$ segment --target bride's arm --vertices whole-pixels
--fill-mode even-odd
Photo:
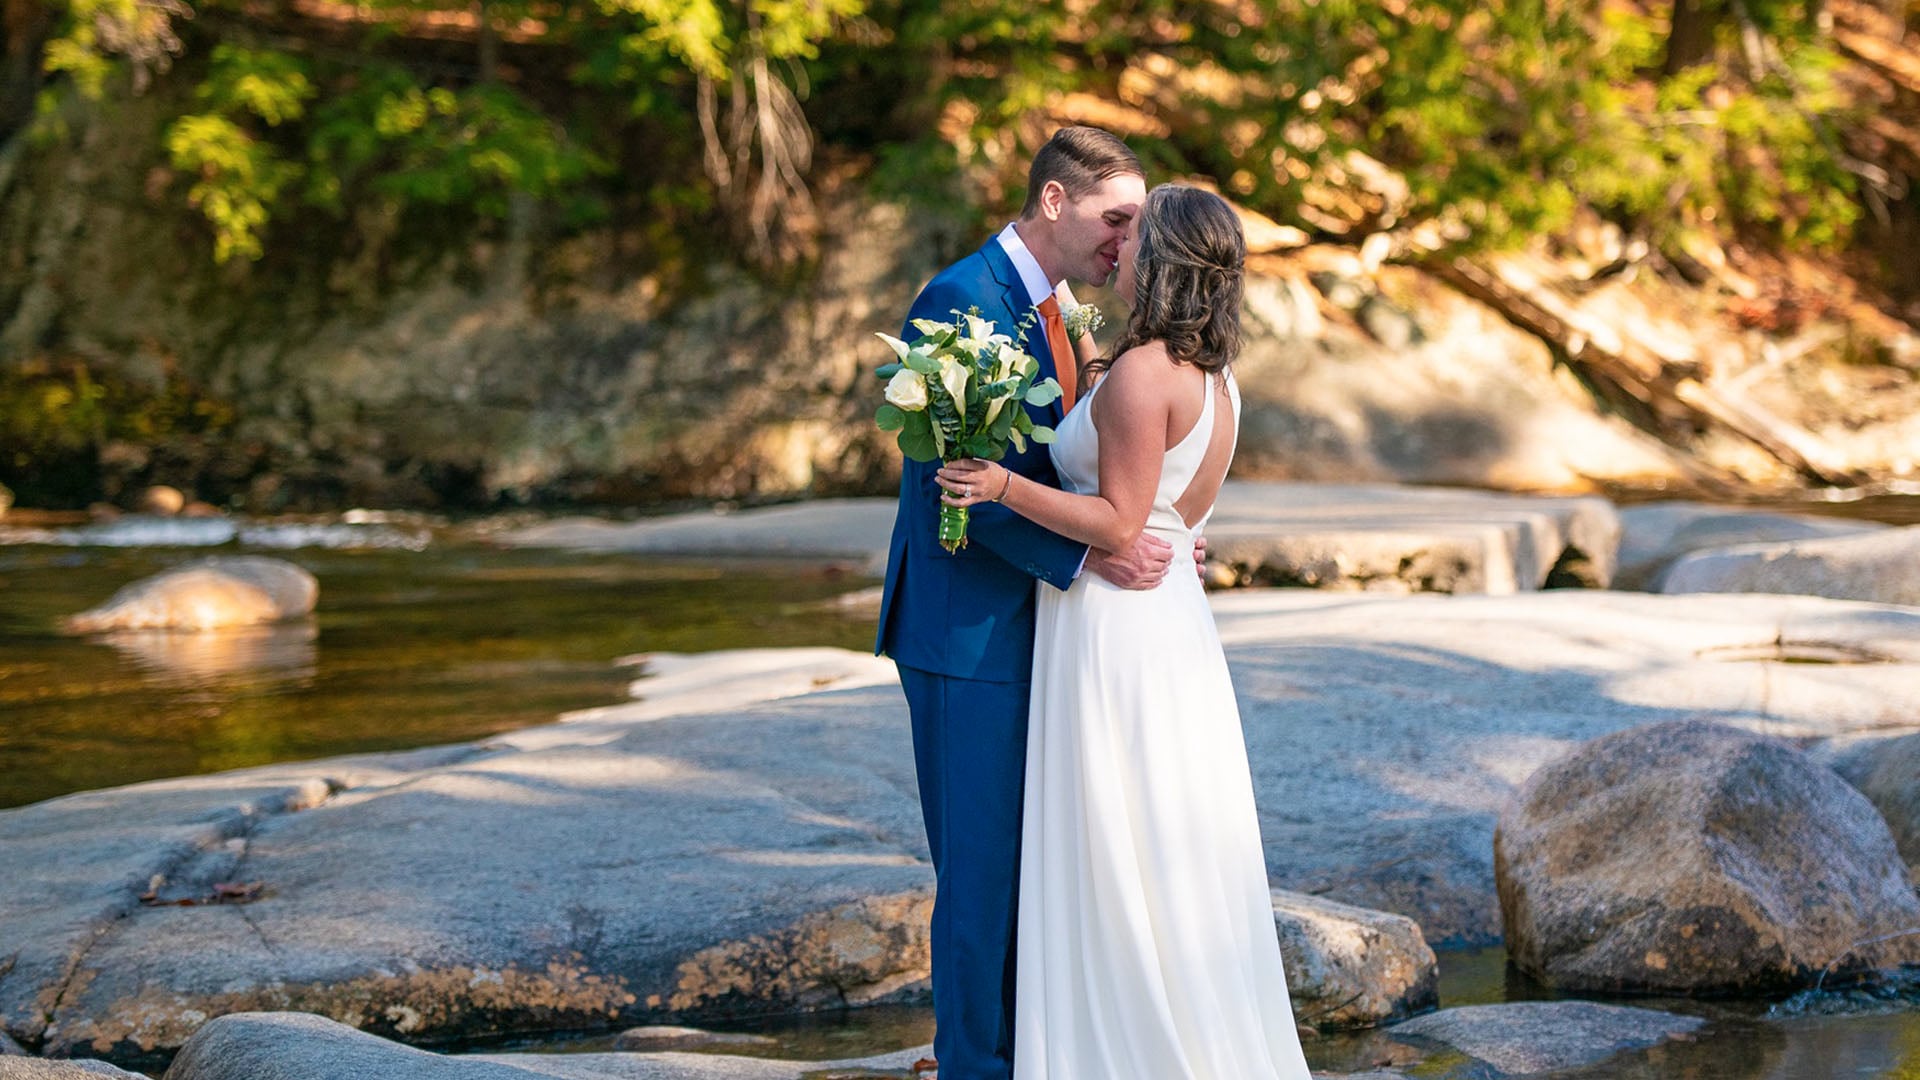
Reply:
[[[1161,475],[1173,388],[1178,374],[1170,363],[1143,356],[1128,364],[1125,356],[1108,371],[1098,395],[1088,405],[1100,434],[1099,495],[1076,495],[1012,473],[997,464],[974,460],[951,462],[937,473],[948,505],[967,506],[998,500],[1014,512],[1059,534],[1109,552],[1127,551],[1144,529]]]

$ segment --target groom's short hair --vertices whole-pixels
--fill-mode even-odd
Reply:
[[[1118,175],[1144,176],[1144,171],[1137,156],[1120,138],[1102,129],[1085,126],[1071,126],[1059,129],[1035,155],[1030,167],[1026,201],[1020,216],[1028,219],[1038,212],[1041,191],[1049,181],[1058,181],[1070,197],[1079,198],[1089,194],[1103,181]]]

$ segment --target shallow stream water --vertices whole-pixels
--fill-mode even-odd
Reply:
[[[458,742],[554,720],[560,712],[623,701],[637,670],[613,662],[629,654],[793,645],[871,646],[871,617],[836,605],[835,598],[870,582],[817,565],[740,564],[722,567],[613,556],[498,549],[474,543],[433,544],[421,549],[236,549],[289,559],[316,574],[322,586],[311,618],[259,630],[197,635],[136,632],[78,638],[59,633],[60,619],[103,601],[123,584],[230,547],[0,546],[0,808],[80,790],[282,761]]]

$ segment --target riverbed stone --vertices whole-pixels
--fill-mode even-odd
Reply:
[[[125,1071],[106,1062],[92,1059],[57,1060],[28,1057],[0,1056],[0,1080],[97,1080],[102,1077],[124,1080],[146,1080],[139,1074]]]
[[[796,1080],[842,1074],[904,1077],[916,1058],[931,1053],[928,1046],[856,1060],[813,1062],[682,1052],[562,1054],[500,1054],[444,1055],[416,1049],[357,1030],[319,1016],[301,1013],[247,1013],[223,1016],[208,1022],[186,1043],[165,1075],[165,1080],[365,1080],[372,1077],[418,1080],[526,1080],[545,1076],[562,1080]]]
[[[1920,525],[1853,535],[1765,544],[1745,544],[1694,552],[1677,560],[1661,579],[1660,590],[1668,594],[1765,592],[1809,595],[1920,607]]]
[[[274,622],[309,614],[318,597],[318,581],[307,570],[284,560],[255,556],[221,556],[190,562],[125,586],[101,605],[67,619],[66,628],[73,633],[148,630],[204,631]]]
[[[1205,534],[1219,583],[1285,584],[1353,590],[1504,594],[1556,584],[1606,588],[1612,579],[1621,529],[1612,504],[1595,497],[1556,498],[1380,484],[1307,484],[1231,481],[1224,486]],[[576,517],[486,533],[492,541],[510,545],[684,556],[859,558],[872,573],[884,570],[896,505],[892,499],[842,499],[747,511],[707,511],[622,523]]]
[[[1861,739],[1840,752],[1834,764],[1836,771],[1870,800],[1888,824],[1901,855],[1908,865],[1912,879],[1920,885],[1920,732],[1886,739]],[[1920,720],[1920,705],[1916,705],[1916,718]]]
[[[686,1050],[719,1047],[765,1046],[778,1045],[772,1037],[736,1032],[718,1032],[676,1025],[649,1025],[630,1029],[617,1036],[614,1043],[614,1050],[620,1052],[644,1052]]]
[[[1371,1026],[1431,1009],[1437,1004],[1438,965],[1416,922],[1403,916],[1360,908],[1305,894],[1274,890],[1272,897],[1291,1000],[1297,1020],[1323,1030]]]
[[[823,1003],[925,1000],[924,959],[910,925],[931,882],[903,698],[881,661],[846,651],[825,659],[820,693],[803,669],[723,653],[662,667],[657,686],[638,680],[640,699],[460,746],[279,765],[77,794],[0,812],[0,865],[35,871],[0,876],[0,965],[0,1025],[54,1053],[126,1056],[178,1046],[213,1014],[265,1010],[308,1010],[404,1040],[671,1023]],[[1393,596],[1301,590],[1236,590],[1212,598],[1239,695],[1272,886],[1415,919],[1430,945],[1488,945],[1501,934],[1492,863],[1494,820],[1513,790],[1541,765],[1607,732],[1703,713],[1794,738],[1821,738],[1911,724],[1911,690],[1920,676],[1920,611],[1768,594],[1684,598],[1569,589],[1508,596]],[[1883,660],[1846,666],[1778,663],[1754,651],[1800,642],[1871,642]],[[207,898],[221,882],[261,883],[252,903],[145,907],[158,875],[157,899]],[[767,701],[722,694],[702,662],[749,690],[766,670]]]
[[[1444,1044],[1468,1055],[1489,1070],[1491,1079],[1527,1076],[1601,1063],[1621,1053],[1651,1046],[1698,1030],[1706,1023],[1698,1018],[1645,1009],[1578,1001],[1555,1001],[1469,1006],[1445,1009],[1391,1027],[1391,1036]]]
[[[1617,510],[1622,529],[1618,570],[1611,587],[1622,589],[1658,591],[1660,578],[1677,559],[1697,551],[1755,543],[1774,543],[1857,535],[1885,530],[1888,526],[1874,521],[1771,511],[1678,500],[1624,506]]]
[[[1831,977],[1920,963],[1920,938],[1896,936],[1920,924],[1920,906],[1886,825],[1869,801],[1831,772],[1783,742],[1703,721],[1675,721],[1604,736],[1534,773],[1503,811],[1494,840],[1496,874],[1509,954],[1518,968],[1559,989],[1692,994],[1772,993]]]

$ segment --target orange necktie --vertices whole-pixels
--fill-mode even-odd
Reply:
[[[1036,306],[1042,316],[1049,345],[1053,354],[1056,377],[1062,388],[1061,407],[1063,416],[1072,406],[1076,398],[1078,367],[1076,355],[1067,334],[1059,302],[1056,296],[1050,295]]]

